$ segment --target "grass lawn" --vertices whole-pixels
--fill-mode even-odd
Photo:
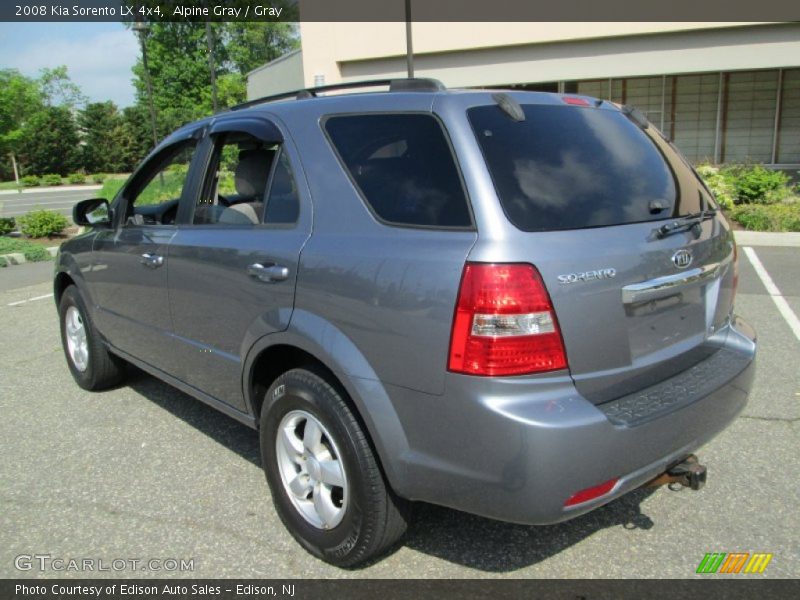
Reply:
[[[167,169],[152,179],[139,194],[136,200],[136,205],[139,206],[159,204],[166,201],[179,198],[187,175],[185,171]],[[111,202],[127,179],[122,178],[116,179],[108,179],[104,182],[102,190],[97,193],[97,197],[104,198]]]

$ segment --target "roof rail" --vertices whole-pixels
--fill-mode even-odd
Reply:
[[[301,89],[263,97],[244,102],[229,108],[230,111],[239,110],[265,103],[291,98],[304,99],[316,97],[318,93],[369,87],[379,87],[388,86],[390,92],[433,92],[447,89],[439,80],[426,78],[407,78],[405,79],[389,79],[348,82]]]

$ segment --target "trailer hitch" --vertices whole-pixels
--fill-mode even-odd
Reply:
[[[705,466],[700,464],[697,457],[693,454],[691,454],[669,468],[663,473],[646,483],[643,487],[659,487],[666,484],[673,491],[684,487],[688,487],[693,490],[699,490],[705,485],[707,477],[707,470]]]

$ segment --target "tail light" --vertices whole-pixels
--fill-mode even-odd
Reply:
[[[522,375],[564,369],[567,365],[567,359],[560,331],[550,298],[538,271],[531,264],[501,264],[467,263],[463,272],[453,324],[448,367],[450,371],[474,375],[490,376]]]

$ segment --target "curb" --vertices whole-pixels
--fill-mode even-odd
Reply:
[[[23,253],[11,253],[0,255],[0,259],[4,259],[7,266],[13,266],[27,263],[28,262]],[[59,250],[59,246],[45,247],[51,257],[55,257]]]
[[[0,255],[0,258],[4,259],[8,266],[18,265],[28,262],[23,253],[10,253],[6,254]]]
[[[83,190],[88,191],[92,191],[102,189],[103,185],[96,185],[77,185],[32,187],[21,190],[0,190],[0,195],[14,195],[38,193],[49,193],[61,191],[79,191]]]

